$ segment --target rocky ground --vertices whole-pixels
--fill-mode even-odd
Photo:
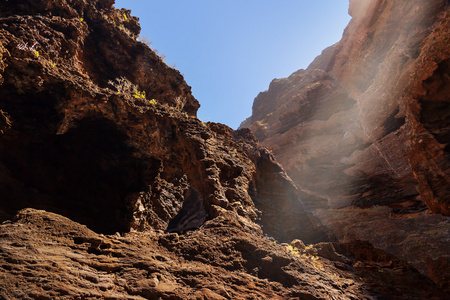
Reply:
[[[406,299],[445,299],[444,294],[429,280],[403,262],[367,244],[355,242],[348,244],[323,243],[305,246],[301,241],[296,240],[290,245],[277,243],[263,236],[257,226],[231,213],[206,222],[201,228],[182,235],[160,231],[135,232],[123,234],[108,235],[96,234],[85,226],[59,215],[40,210],[26,209],[19,212],[15,219],[0,226],[0,295],[1,299]]]

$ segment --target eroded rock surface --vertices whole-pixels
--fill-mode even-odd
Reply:
[[[128,233],[124,235],[100,235],[79,224],[59,215],[40,210],[26,209],[19,212],[14,221],[0,225],[0,277],[0,296],[4,299],[224,299],[375,299],[380,296],[390,299],[402,299],[409,294],[409,299],[444,299],[444,295],[432,282],[404,263],[383,252],[363,243],[341,244],[324,243],[299,249],[287,244],[277,244],[261,235],[253,223],[231,212],[206,222],[201,228],[184,235],[154,231]]]
[[[222,124],[204,123],[194,117],[199,106],[179,72],[169,67],[146,45],[136,40],[139,30],[138,20],[130,15],[130,11],[114,9],[110,0],[39,1],[1,1],[0,9],[0,221],[0,299],[374,299],[378,297],[393,299],[443,299],[444,293],[439,287],[410,266],[364,242],[309,244],[328,240],[333,233],[322,229],[316,218],[306,210],[302,200],[308,195],[298,189],[270,151],[260,145],[249,129],[234,131]]]
[[[306,70],[299,70],[288,78],[274,80],[267,91],[262,93],[255,99],[252,116],[240,126],[251,128],[260,142],[272,150],[298,186],[327,202],[321,204],[313,197],[308,203],[311,207],[328,205],[338,207],[350,204],[367,207],[376,204],[386,205],[409,198],[420,197],[432,211],[448,215],[448,175],[449,171],[448,150],[448,90],[449,22],[447,1],[411,1],[407,2],[383,1],[351,1],[350,12],[353,17],[340,42],[324,51]],[[422,148],[420,151],[418,136],[422,137]]]
[[[276,224],[267,226],[267,232],[281,240],[303,238],[309,241],[322,241],[328,239],[317,227],[312,216],[305,213],[297,189],[270,153],[259,145],[248,130],[234,131],[224,125],[202,122],[195,117],[199,105],[179,72],[171,68],[145,44],[136,40],[140,30],[137,18],[131,16],[130,11],[114,9],[111,1],[80,1],[67,2],[61,1],[42,2],[38,1],[2,2],[0,33],[1,54],[0,119],[0,212],[3,220],[12,217],[19,208],[32,207],[60,213],[86,225],[97,232],[110,233],[153,229],[182,232],[200,227],[207,220],[218,216],[221,208],[235,212],[251,221],[258,219],[258,206],[264,207],[268,202],[279,203]],[[261,225],[268,222],[263,212]],[[271,186],[267,188],[265,178],[270,178]],[[275,194],[279,200],[273,201]]]
[[[305,193],[304,202],[310,210],[321,209],[320,216],[339,237],[349,236],[349,228],[336,225],[332,215],[323,210],[353,207],[366,208],[382,206],[395,215],[403,215],[398,219],[418,217],[411,222],[433,224],[433,217],[423,211],[449,216],[450,182],[449,90],[450,28],[450,10],[448,1],[436,0],[395,1],[387,0],[359,1],[350,1],[349,13],[353,16],[340,42],[328,48],[305,70],[299,70],[286,79],[274,79],[267,91],[260,93],[254,101],[252,116],[240,125],[251,129],[262,144],[270,149],[295,183]],[[366,233],[364,238],[387,250],[394,241],[388,239],[391,231],[406,230],[407,235],[414,234],[417,228],[400,225],[386,218],[383,225],[381,218],[377,224],[386,231],[377,237]],[[404,255],[426,274],[435,267],[423,268],[430,256],[425,248],[420,254],[404,247],[393,252],[397,255]],[[443,246],[434,240],[432,247],[445,247],[434,259],[445,265],[450,265],[447,221],[438,226]],[[448,277],[440,283],[448,286]],[[340,212],[345,219],[346,210]]]

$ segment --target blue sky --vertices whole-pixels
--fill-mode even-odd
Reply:
[[[173,65],[184,75],[186,81],[192,88],[193,94],[201,104],[198,115],[201,120],[223,123],[236,129],[242,121],[251,115],[251,107],[254,99],[259,93],[267,89],[272,79],[287,77],[298,69],[306,68],[313,59],[325,48],[339,41],[350,18],[348,14],[348,0],[182,0],[116,0],[115,7],[131,9],[131,15],[139,17],[142,29],[141,34],[153,42],[151,47],[166,56],[166,63]]]

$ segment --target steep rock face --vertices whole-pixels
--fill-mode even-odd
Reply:
[[[277,196],[283,204],[276,215],[280,220],[276,226],[267,227],[270,234],[281,240],[304,238],[311,242],[326,239],[303,208],[297,189],[270,153],[258,144],[252,134],[245,130],[234,132],[224,125],[200,122],[195,116],[199,105],[179,72],[169,67],[148,46],[136,40],[140,30],[137,18],[130,16],[130,11],[112,8],[113,1],[35,1],[1,2],[0,49],[1,67],[0,106],[0,215],[3,220],[13,217],[18,209],[32,207],[60,213],[86,225],[97,232],[110,233],[154,229],[181,232],[200,227],[205,221],[220,215],[222,209],[233,211],[250,221],[258,219],[258,208]],[[271,188],[261,186],[267,176],[272,180]],[[262,213],[261,225],[265,225],[266,219]],[[258,199],[256,208],[252,198]]]
[[[352,155],[356,143],[363,144],[363,138],[358,121],[348,124],[349,119],[356,115],[355,106],[356,101],[348,95],[347,91],[331,76],[323,70],[317,69],[310,72],[301,70],[293,74],[288,79],[274,80],[271,84],[268,92],[262,93],[255,99],[254,108],[264,111],[266,104],[273,105],[274,111],[265,115],[262,120],[254,122],[250,127],[263,144],[270,148],[295,182],[308,195],[305,199],[310,208],[332,205],[336,196],[340,196],[348,190],[351,183],[343,173],[347,165],[340,162],[340,158]],[[253,116],[241,125],[244,126],[253,120]],[[273,99],[271,90],[277,91]]]
[[[353,18],[339,43],[327,49],[308,68],[294,73],[289,78],[274,80],[267,91],[262,93],[255,99],[252,116],[240,126],[250,127],[262,144],[273,150],[278,159],[298,185],[325,200],[332,206],[390,204],[409,197],[414,198],[418,196],[417,185],[421,197],[433,212],[446,214],[447,206],[448,160],[446,149],[448,142],[448,79],[445,74],[448,67],[448,5],[446,1],[412,1],[401,3],[390,1],[351,1],[349,10]],[[431,141],[422,143],[430,149],[418,152],[418,135],[424,136],[428,131]],[[317,198],[312,198],[309,204],[314,207],[318,205]],[[427,158],[413,157],[426,152]]]
[[[410,1],[368,0],[350,2],[349,12],[353,17],[340,42],[328,48],[305,70],[299,70],[287,78],[274,80],[267,91],[259,94],[253,105],[253,115],[240,126],[250,128],[262,144],[272,150],[289,175],[305,195],[305,204],[311,209],[322,209],[316,212],[341,240],[350,235],[351,228],[341,225],[347,211],[342,209],[342,219],[336,218],[326,212],[328,208],[387,206],[392,214],[387,213],[371,224],[388,230],[378,237],[368,234],[356,234],[397,255],[403,255],[424,273],[432,272],[433,266],[426,266],[426,261],[440,260],[440,264],[449,265],[448,222],[436,223],[423,212],[427,207],[431,212],[448,215],[450,194],[449,117],[449,27],[450,13],[448,1]],[[426,226],[437,226],[441,238],[445,240],[443,252],[435,256],[423,248],[418,259],[414,258],[419,252],[406,248],[392,250],[388,244],[394,243],[388,229],[390,224],[408,236],[418,228],[391,220],[412,219]],[[364,224],[365,209],[358,209],[361,216],[357,224]],[[433,240],[433,247],[441,247],[439,241]],[[440,281],[444,285],[448,285],[448,278]]]
[[[447,148],[449,143],[448,114],[449,101],[448,94],[448,76],[443,75],[448,70],[449,48],[449,10],[448,1],[413,1],[406,3],[399,3],[391,1],[370,1],[374,4],[362,13],[355,15],[353,29],[351,23],[343,39],[335,58],[335,63],[330,70],[358,100],[361,121],[365,134],[372,142],[389,139],[389,133],[398,130],[398,134],[406,133],[401,145],[417,181],[421,198],[433,212],[448,215],[449,200],[448,188],[450,165]],[[386,168],[393,166],[393,171],[397,172],[397,167],[391,163],[399,159],[389,159],[390,148],[380,143],[379,149],[386,157]],[[401,173],[394,177],[406,177]],[[419,144],[426,144],[425,148]]]

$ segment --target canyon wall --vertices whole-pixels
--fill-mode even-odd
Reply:
[[[308,204],[312,207],[341,207],[351,205],[367,207],[375,204],[390,205],[408,199],[424,203],[435,213],[449,214],[449,191],[446,187],[449,181],[448,75],[448,1],[351,1],[349,11],[353,18],[344,33],[341,41],[327,49],[305,70],[299,70],[286,79],[274,79],[267,91],[260,94],[254,101],[252,116],[240,126],[251,128],[261,143],[271,149],[298,186],[312,195]]]
[[[303,193],[306,205],[329,226],[342,241],[355,238],[371,241],[375,245],[412,262],[425,273],[433,273],[430,261],[439,260],[435,265],[449,263],[449,220],[439,215],[449,216],[450,183],[450,90],[449,65],[450,13],[448,1],[436,0],[428,1],[350,0],[349,13],[352,19],[343,34],[341,41],[323,51],[306,70],[299,70],[287,78],[272,80],[268,90],[259,94],[254,100],[252,116],[242,123],[241,127],[250,128],[261,143],[273,151],[277,159]],[[429,254],[426,249],[418,250],[420,243],[410,236],[420,233],[428,237],[431,247],[440,253]],[[437,239],[421,230],[419,225],[440,230]],[[443,281],[448,283],[448,274]]]
[[[262,146],[249,129],[233,130],[223,124],[205,123],[195,117],[199,105],[179,72],[170,67],[145,44],[137,40],[140,29],[137,19],[124,9],[114,9],[114,0],[48,0],[0,1],[0,222],[0,299],[372,299],[379,296],[392,299],[415,298],[443,299],[444,290],[406,263],[368,243],[354,240],[347,243],[334,243],[334,237],[307,209],[304,202],[308,194],[298,189],[271,152]],[[344,97],[341,104],[347,107],[352,101]]]
[[[248,130],[234,131],[224,125],[202,122],[195,117],[200,105],[178,71],[170,67],[145,44],[137,40],[140,29],[137,18],[130,15],[130,11],[113,9],[111,1],[94,1],[90,3],[81,0],[68,4],[64,1],[26,1],[20,4],[9,2],[2,3],[0,32],[1,66],[0,106],[1,112],[0,157],[0,214],[4,220],[10,218],[20,209],[30,207],[57,212],[87,225],[98,232],[109,233],[152,229],[182,232],[200,227],[205,221],[219,215],[221,210],[231,211],[250,221],[260,219],[267,232],[281,240],[303,238],[312,242],[328,239],[316,226],[312,216],[305,214],[298,190],[269,152],[260,146]],[[275,197],[279,204],[271,217],[259,212],[257,205],[264,206]],[[276,219],[276,225],[266,223],[270,219]],[[269,188],[265,183],[268,179],[272,182]]]

